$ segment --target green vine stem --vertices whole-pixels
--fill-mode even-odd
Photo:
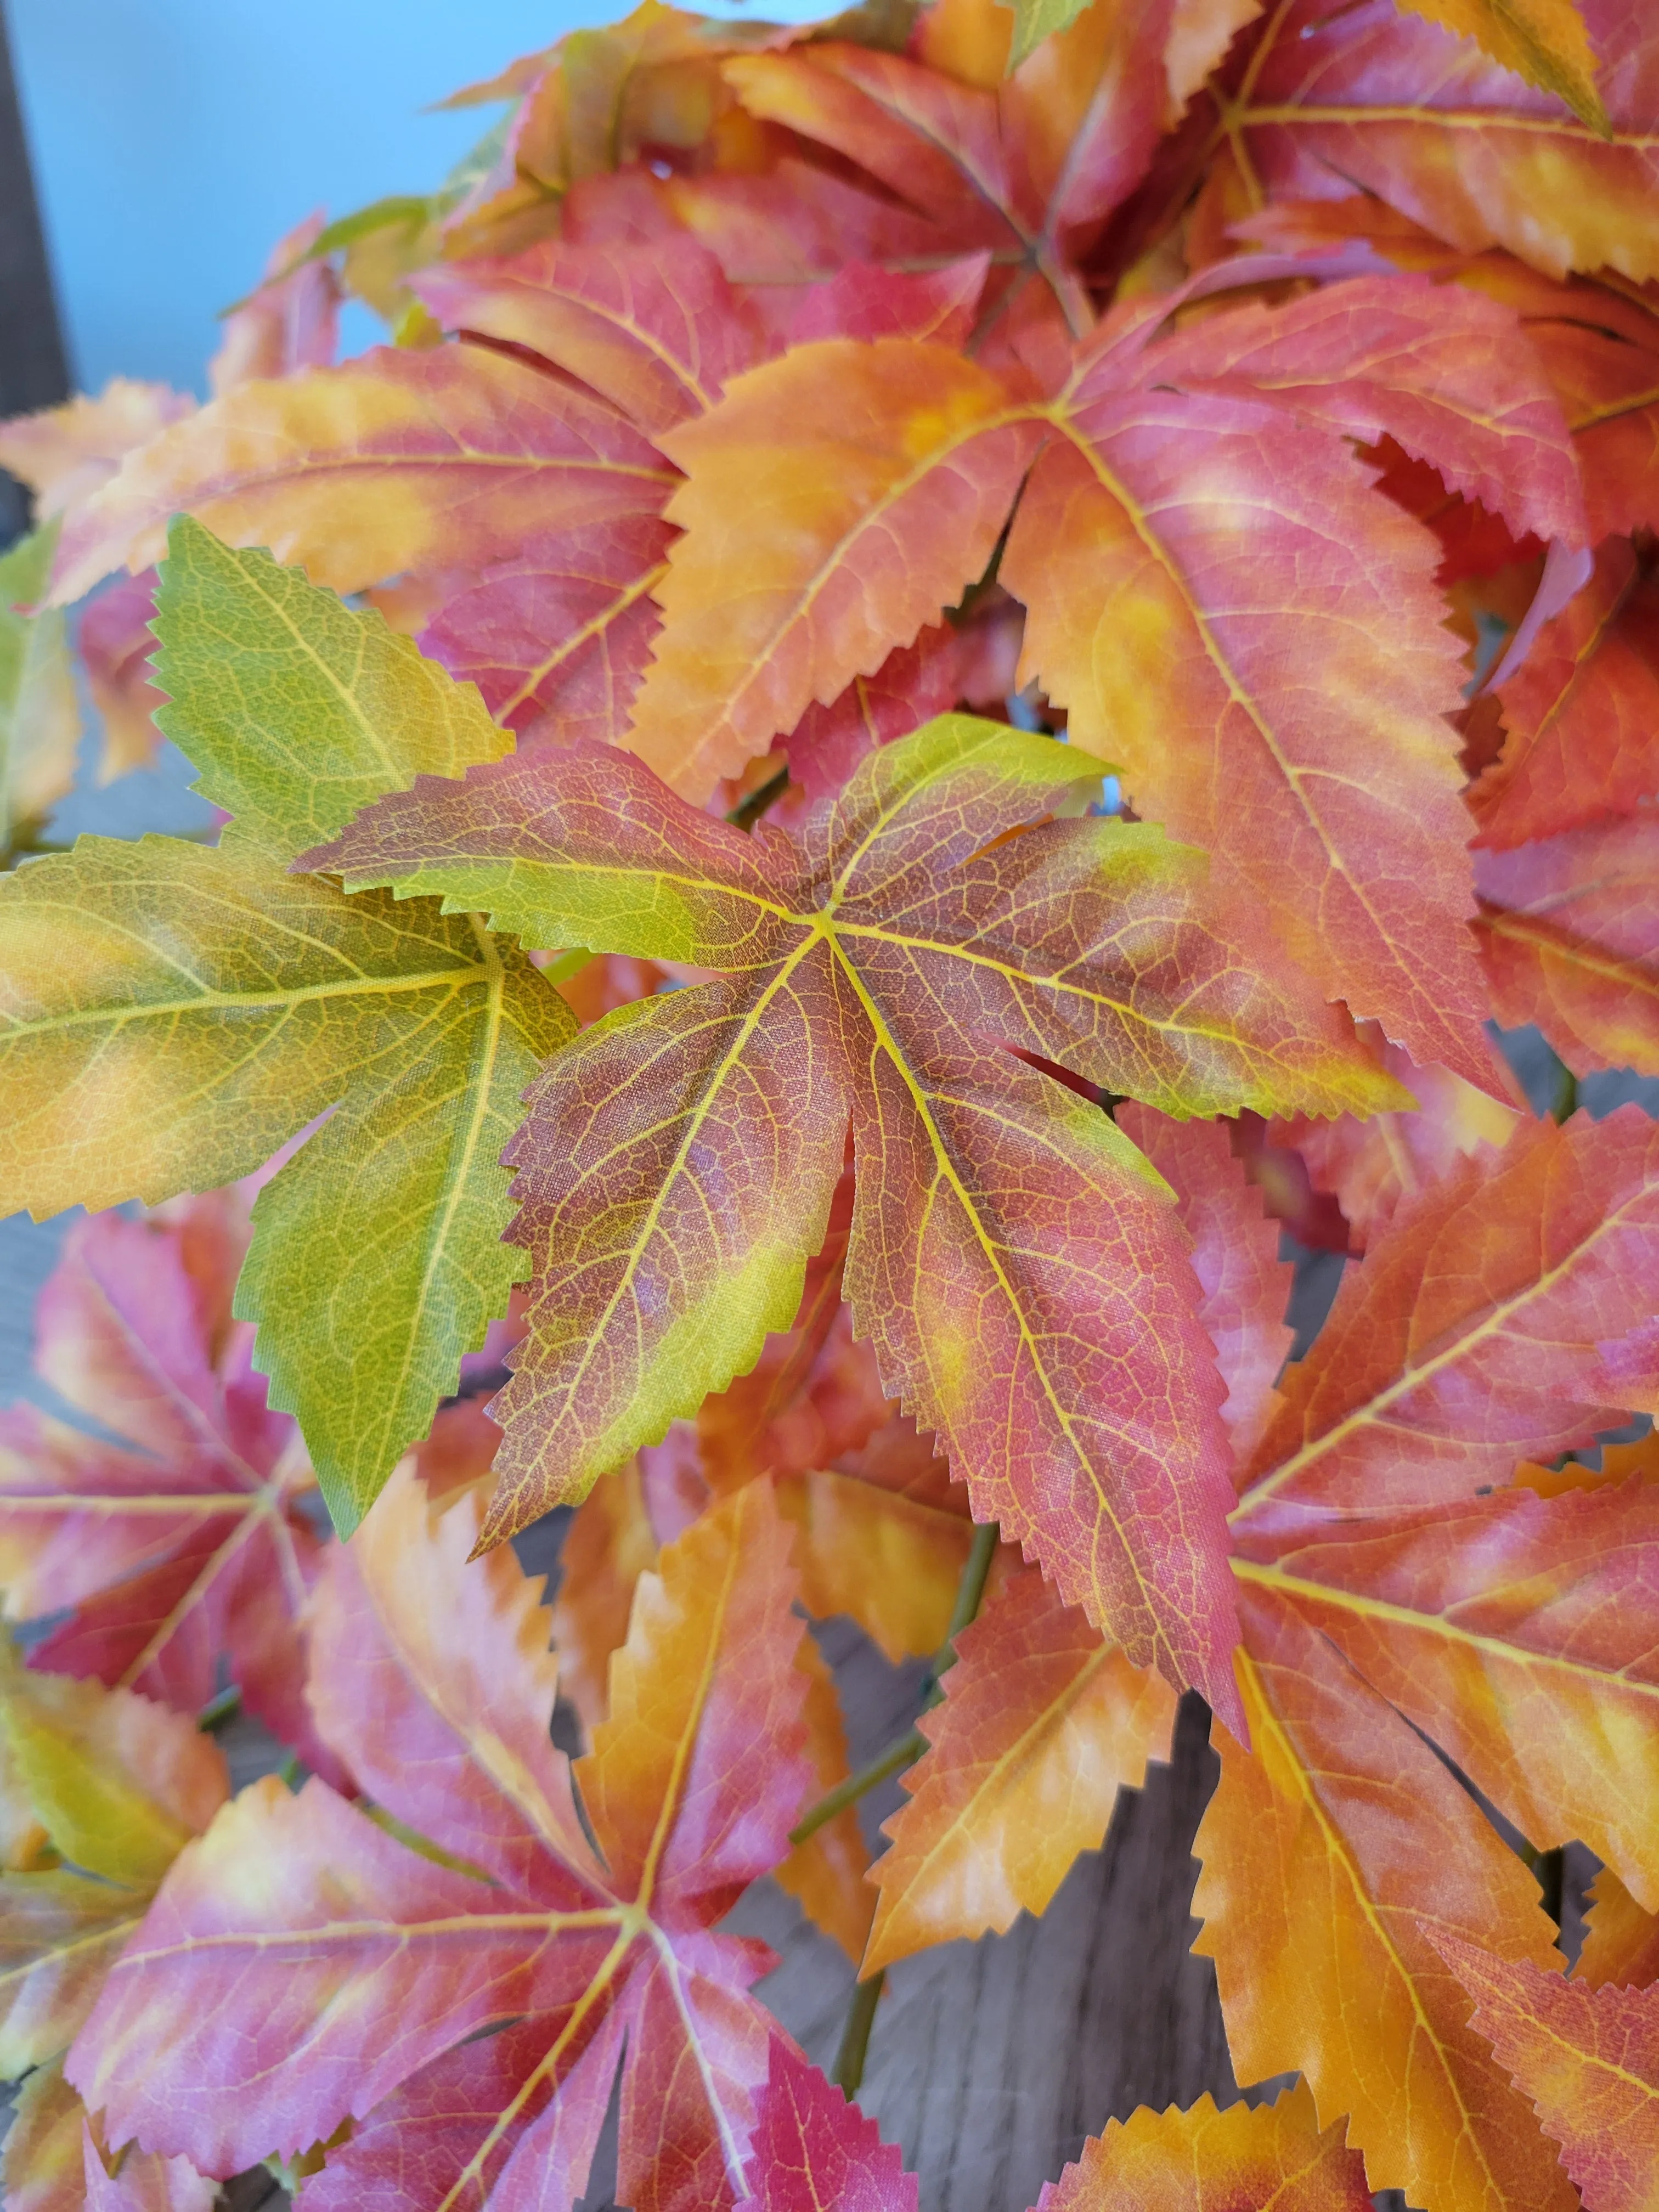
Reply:
[[[855,2098],[862,2082],[871,2031],[876,2009],[884,1985],[885,1970],[882,1969],[856,1986],[830,2077],[849,2100]]]
[[[960,1580],[946,1637],[935,1656],[921,1710],[927,1711],[942,1698],[941,1678],[956,1662],[955,1639],[977,1614],[999,1538],[995,1522],[975,1526],[972,1547]],[[876,1759],[810,1807],[790,1832],[791,1845],[799,1845],[848,1806],[855,1802],[880,1782],[912,1762],[926,1747],[926,1739],[915,1726],[887,1747]]]

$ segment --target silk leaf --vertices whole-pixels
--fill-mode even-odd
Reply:
[[[1061,1589],[1132,1655],[1231,1705],[1217,1655],[1229,1639],[1212,1513],[1224,1458],[1211,1347],[1193,1311],[1197,1293],[1165,1186],[1106,1116],[982,1037],[1063,1062],[1087,1079],[1188,1113],[1241,1104],[1293,1086],[1336,1105],[1350,1085],[1378,1103],[1376,1070],[1240,910],[1212,902],[1200,860],[1140,826],[1049,816],[1088,776],[1075,750],[964,717],[945,717],[866,757],[842,796],[808,814],[800,842],[765,827],[751,840],[685,807],[627,755],[571,752],[502,765],[382,802],[305,864],[408,892],[439,890],[529,939],[693,960],[727,977],[625,1008],[586,1031],[538,1080],[512,1156],[521,1210],[512,1233],[532,1256],[529,1334],[499,1407],[507,1434],[488,1533],[503,1535],[592,1480],[756,1361],[767,1332],[789,1323],[839,1180],[849,1112],[860,1170],[847,1273],[855,1327],[872,1340],[884,1389],[937,1431],[981,1518],[1038,1553]],[[1158,1527],[1191,1532],[1171,1549]]]
[[[557,1680],[537,1594],[507,1550],[469,1565],[478,1521],[470,1497],[440,1516],[406,1474],[390,1486],[352,1546],[334,1551],[317,1613],[319,1723],[386,1813],[426,1844],[411,1850],[313,1779],[295,1798],[272,1780],[253,1784],[178,1863],[76,2043],[67,2071],[106,2115],[110,2133],[224,2172],[329,2138],[349,2116],[358,2124],[307,2186],[318,2205],[341,2208],[396,2185],[433,2211],[464,2185],[483,2203],[511,2204],[528,2188],[580,2197],[619,2065],[623,2079],[617,2188],[644,2212],[731,2205],[744,2195],[743,2153],[767,2066],[768,2018],[748,1987],[772,1960],[764,1946],[714,1930],[745,1886],[780,1860],[805,1782],[787,1543],[764,1486],[753,1486],[689,1529],[640,1585],[628,1643],[612,1664],[611,1713],[575,1776],[599,1858],[576,1814],[571,1766],[548,1735]],[[197,1997],[202,1942],[242,1992],[235,2014]],[[398,2019],[398,2033],[366,2051],[360,2023],[366,2009]]]
[[[382,626],[255,554],[232,555],[188,521],[161,588],[172,734],[202,757],[204,789],[238,810],[217,849],[151,836],[131,844],[84,838],[71,853],[32,863],[0,884],[0,1164],[9,1192],[39,1215],[76,1201],[97,1207],[234,1182],[325,1115],[331,1117],[262,1194],[236,1310],[258,1325],[258,1355],[277,1408],[296,1413],[337,1526],[352,1527],[403,1449],[420,1436],[522,1268],[498,1240],[510,1212],[498,1161],[530,1077],[574,1026],[566,1006],[520,954],[472,921],[381,899],[356,900],[282,872],[296,842],[373,792],[498,750],[502,740],[474,701]]]

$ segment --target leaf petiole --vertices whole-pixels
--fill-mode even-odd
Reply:
[[[1000,1534],[994,1522],[975,1526],[972,1546],[960,1579],[946,1637],[933,1661],[929,1685],[921,1705],[924,1712],[942,1699],[940,1679],[956,1662],[955,1639],[977,1614]],[[910,1764],[927,1746],[919,1728],[914,1727],[888,1746],[877,1758],[809,1808],[790,1833],[791,1845],[797,1846],[889,1776]]]

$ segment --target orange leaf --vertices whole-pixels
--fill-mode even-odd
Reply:
[[[902,1778],[909,1800],[886,1826],[892,1844],[873,1869],[881,1898],[863,1968],[866,1974],[933,1943],[1009,1929],[1018,1911],[1043,1912],[1078,1853],[1100,1846],[1120,1788],[1141,1786],[1148,1758],[1168,1758],[1176,1699],[1158,1675],[1137,1669],[1079,1613],[1060,1604],[1034,1568],[1013,1576],[957,1641],[957,1661],[944,1679],[945,1701],[919,1723],[931,1747]]]
[[[1553,2153],[1480,2039],[1466,2026],[1467,2003],[1429,1937],[1447,1933],[1475,1940],[1506,1956],[1545,1961],[1555,1955],[1534,1881],[1425,1742],[1277,1592],[1245,1586],[1239,1594],[1248,1650],[1238,1664],[1255,1756],[1221,1737],[1222,1778],[1194,1845],[1203,1868],[1194,1903],[1206,1924],[1194,1948],[1214,1958],[1233,2065],[1247,2081],[1300,2069],[1326,2125],[1348,2113],[1347,2143],[1364,2153],[1368,2182],[1448,2212],[1570,2212],[1573,2199]]]
[[[1042,2190],[1033,2212],[1111,2212],[1132,2203],[1138,2212],[1366,2212],[1371,2202],[1363,2163],[1355,2152],[1344,2147],[1334,2124],[1322,2135],[1306,2084],[1297,2084],[1269,2105],[1252,2109],[1239,2102],[1218,2112],[1207,2094],[1188,2111],[1139,2109],[1127,2121],[1112,2120],[1100,2136],[1086,2142],[1081,2158]]]
[[[1659,1912],[1650,1912],[1641,1907],[1611,1869],[1604,1867],[1596,1875],[1591,1889],[1583,1942],[1573,1977],[1594,1988],[1606,1985],[1647,1987],[1659,1981]]]
[[[855,1965],[863,1955],[876,1902],[876,1893],[865,1879],[870,1859],[855,1804],[846,1807],[793,1849],[775,1872],[779,1885],[796,1899],[814,1924],[835,1940]],[[804,1714],[815,1797],[823,1796],[848,1778],[847,1744],[835,1681],[811,1636],[801,1640],[794,1663],[808,1680]]]
[[[671,501],[668,517],[688,532],[672,550],[658,596],[665,616],[653,663],[637,696],[629,744],[665,781],[696,800],[798,720],[814,701],[828,706],[856,676],[872,676],[893,647],[907,645],[982,572],[1040,434],[991,375],[945,347],[912,341],[836,339],[802,346],[736,380],[716,412],[664,434],[662,447],[690,478]]]

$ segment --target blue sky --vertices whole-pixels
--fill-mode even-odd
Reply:
[[[422,113],[430,102],[577,26],[615,17],[624,0],[6,0],[6,9],[75,377],[87,389],[120,372],[201,391],[203,365],[216,343],[216,313],[254,283],[273,240],[317,206],[335,216],[388,192],[427,190],[480,134],[496,110]],[[823,9],[773,3],[766,13],[801,16]],[[372,337],[367,316],[347,333],[350,350]]]

